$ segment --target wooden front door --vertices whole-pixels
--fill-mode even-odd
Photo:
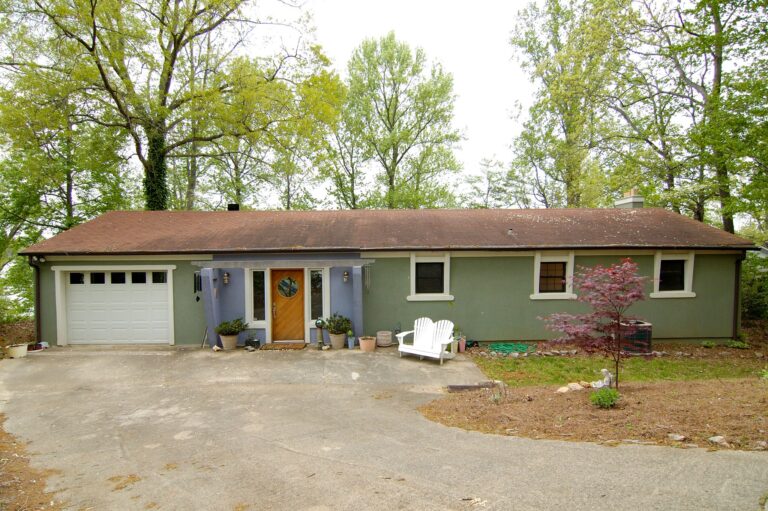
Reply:
[[[304,312],[304,271],[300,269],[281,269],[271,271],[272,329],[272,341],[303,341],[305,329]]]

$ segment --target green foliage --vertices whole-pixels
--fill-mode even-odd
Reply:
[[[237,335],[248,328],[247,324],[244,322],[243,318],[239,318],[229,321],[225,321],[219,324],[215,329],[216,333],[220,335]]]
[[[337,313],[334,313],[328,318],[324,320],[324,328],[327,329],[330,334],[338,335],[347,333],[351,328],[351,320]]]
[[[210,158],[218,155],[215,143],[227,137],[268,138],[285,123],[291,123],[295,132],[309,133],[307,118],[295,113],[313,101],[317,84],[297,79],[296,69],[315,62],[329,64],[316,48],[305,45],[270,59],[248,59],[232,49],[244,44],[264,14],[248,7],[248,0],[214,1],[201,6],[194,2],[97,2],[89,4],[57,0],[42,3],[19,0],[10,3],[4,14],[9,28],[2,33],[2,63],[14,72],[25,69],[33,71],[42,69],[59,83],[83,92],[82,102],[89,104],[82,119],[116,131],[131,141],[131,148],[143,168],[144,198],[147,209],[166,209],[170,202],[188,208],[194,207],[198,184],[210,168]],[[313,107],[319,116],[325,115],[324,106],[315,100]],[[270,20],[276,26],[292,25],[289,20]]]
[[[383,191],[370,196],[371,205],[389,208],[439,207],[452,204],[452,193],[446,181],[446,174],[459,169],[459,165],[453,154],[453,145],[460,140],[460,135],[452,126],[454,97],[452,77],[443,71],[439,65],[427,66],[426,56],[421,48],[414,51],[406,44],[396,40],[393,32],[379,39],[367,39],[354,52],[348,64],[348,92],[345,107],[348,118],[342,118],[346,146],[356,145],[356,161],[361,164],[369,155],[378,165],[380,171],[376,178]],[[351,162],[345,171],[350,179]]]
[[[746,342],[739,340],[731,340],[725,345],[728,347],[734,349],[749,349],[750,345]]]
[[[573,207],[594,206],[603,194],[601,190],[603,175],[592,151],[598,138],[608,131],[606,106],[603,100],[618,67],[619,51],[624,46],[615,25],[621,24],[621,4],[610,0],[546,0],[542,6],[534,2],[521,12],[511,40],[512,45],[537,88],[534,104],[530,108],[523,132],[514,143],[513,177],[524,193],[546,207]]]
[[[608,409],[615,407],[620,398],[619,392],[615,389],[605,387],[591,393],[590,396],[590,401],[599,408]]]
[[[548,207],[569,206],[607,206],[623,192],[635,187],[645,196],[647,205],[666,207],[701,221],[712,221],[732,233],[735,215],[742,212],[759,239],[765,239],[768,231],[768,111],[764,108],[768,89],[768,61],[764,57],[768,36],[765,29],[765,9],[760,3],[703,1],[675,3],[610,0],[548,0],[531,4],[521,12],[511,42],[531,80],[539,87],[521,133],[515,140],[508,189],[518,203]]]
[[[713,348],[717,346],[717,343],[713,341],[709,340],[706,340],[701,342],[702,347],[709,349]]]
[[[749,253],[744,261],[742,265],[741,282],[741,294],[742,316],[745,319],[768,319],[768,258],[762,258],[755,254]]]
[[[760,374],[762,379],[768,380],[768,368],[766,368],[762,370]]]

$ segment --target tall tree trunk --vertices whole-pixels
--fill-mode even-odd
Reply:
[[[190,149],[192,154],[188,160],[187,167],[187,183],[185,194],[185,209],[190,210],[194,209],[195,197],[198,172],[197,143],[192,143]],[[196,134],[193,128],[193,136]]]
[[[718,126],[712,128],[711,124],[716,118],[721,109],[722,74],[724,55],[723,28],[720,13],[719,0],[712,0],[709,4],[714,29],[713,58],[713,72],[712,91],[706,104],[708,112],[707,121],[709,125],[709,138],[715,137],[719,138],[722,134]],[[711,142],[714,159],[718,194],[720,201],[722,222],[724,231],[735,233],[733,215],[730,210],[731,195],[728,168],[725,160],[725,156],[719,147],[719,139]]]
[[[67,230],[75,225],[74,212],[74,163],[72,141],[71,137],[67,136],[65,140],[66,161],[65,163],[66,167],[65,186],[65,195],[64,199],[65,205],[65,210],[64,229]],[[69,128],[71,133],[72,127],[70,124]]]
[[[66,170],[66,188],[65,207],[66,215],[64,223],[65,229],[69,229],[75,225],[74,212],[74,199],[73,194],[74,186],[73,171],[71,167]]]
[[[166,136],[164,130],[153,127],[147,130],[148,148],[145,166],[145,175],[143,180],[146,205],[146,209],[151,210],[167,210],[168,190],[166,178],[167,173],[166,158]]]

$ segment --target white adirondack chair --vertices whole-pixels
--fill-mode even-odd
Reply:
[[[456,351],[456,343],[453,338],[453,322],[446,320],[441,320],[435,323],[429,318],[424,317],[416,320],[414,324],[414,330],[400,333],[396,335],[399,344],[398,348],[401,358],[404,353],[418,355],[422,360],[424,356],[439,359],[441,366],[444,359],[450,359],[454,358]],[[404,344],[404,338],[413,333],[413,344]],[[446,350],[451,345],[451,351]]]

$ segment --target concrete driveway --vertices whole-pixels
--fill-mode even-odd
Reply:
[[[441,366],[414,358],[399,359],[393,349],[367,354],[356,352],[211,352],[207,350],[56,348],[20,360],[0,360],[0,410],[7,415],[6,430],[28,442],[35,467],[59,470],[48,483],[72,509],[341,510],[380,509],[509,509],[753,510],[768,487],[768,453],[712,451],[634,445],[607,447],[592,444],[534,440],[471,433],[429,422],[418,414],[415,407],[438,396],[443,384],[476,382],[483,377],[470,361],[459,358]]]

